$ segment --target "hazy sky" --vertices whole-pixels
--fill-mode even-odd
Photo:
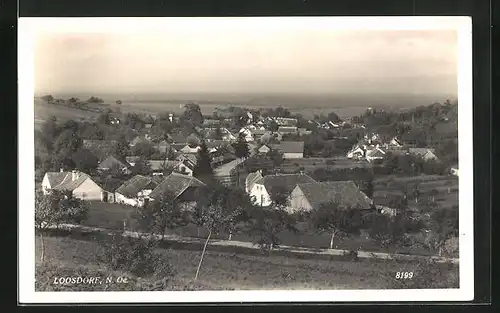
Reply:
[[[315,29],[264,29],[260,27],[238,27],[229,24],[223,27],[177,28],[163,31],[135,33],[47,33],[37,36],[35,48],[35,88],[37,92],[104,92],[108,93],[179,92],[359,92],[417,93],[456,94],[457,64],[457,36],[455,31],[435,30],[396,31],[380,30],[366,31]]]

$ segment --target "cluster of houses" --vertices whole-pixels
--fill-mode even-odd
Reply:
[[[265,207],[271,205],[273,195],[279,193],[288,199],[286,208],[289,213],[301,211],[309,211],[319,208],[321,205],[333,202],[346,207],[369,211],[372,207],[372,200],[367,197],[358,187],[353,181],[344,181],[318,182],[306,174],[278,174],[262,176],[262,171],[256,171],[247,175],[245,182],[245,189],[255,205]]]
[[[188,204],[195,203],[206,185],[195,177],[174,172],[165,177],[153,176],[135,175],[113,191],[106,190],[101,186],[88,174],[75,170],[69,172],[61,170],[60,172],[49,172],[45,174],[42,183],[42,189],[45,194],[55,190],[71,192],[74,197],[84,200],[91,201],[115,202],[135,206],[143,206],[145,202],[162,199],[162,197],[166,195],[183,203]]]
[[[388,152],[399,155],[403,154],[407,154],[421,157],[424,161],[433,160],[437,161],[439,160],[435,153],[435,149],[429,148],[420,148],[410,147],[401,142],[396,136],[387,142],[382,142],[378,134],[367,134],[347,152],[347,158],[357,160],[364,160],[371,162],[379,160],[383,160]]]

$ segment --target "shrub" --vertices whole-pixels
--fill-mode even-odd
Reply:
[[[103,252],[100,256],[100,261],[107,265],[113,270],[124,271],[129,272],[138,277],[155,277],[161,279],[169,279],[175,275],[174,271],[169,262],[160,255],[154,252],[157,244],[152,240],[148,240],[144,238],[135,238],[125,237],[118,233],[114,233],[110,241],[102,242]]]

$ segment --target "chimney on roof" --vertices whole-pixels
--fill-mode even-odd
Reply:
[[[72,181],[76,181],[74,180],[78,179],[79,174],[78,173],[76,170],[72,170]]]

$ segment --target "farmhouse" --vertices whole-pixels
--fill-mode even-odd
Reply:
[[[378,146],[372,147],[367,147],[366,150],[365,156],[367,161],[372,162],[376,160],[382,160],[385,156],[386,153],[377,145]]]
[[[99,171],[107,171],[116,169],[117,170],[125,174],[127,174],[130,172],[126,161],[121,161],[116,157],[112,155],[109,155],[103,160],[99,163],[98,168]]]
[[[272,200],[271,196],[281,193],[287,197],[297,184],[306,183],[316,183],[316,181],[306,174],[278,174],[276,175],[270,175],[260,178],[254,182],[249,194],[256,205],[264,206],[268,206],[271,204]]]
[[[272,144],[271,147],[275,149],[280,150],[283,154],[283,158],[286,159],[292,159],[303,158],[304,146],[304,142],[288,141],[283,141],[278,144]]]
[[[245,127],[240,129],[239,134],[243,134],[245,141],[249,142],[254,140],[254,138],[252,132],[248,127]]]
[[[358,159],[358,160],[364,157],[365,155],[365,151],[361,146],[357,145],[355,145],[347,154],[347,158],[354,159]]]
[[[263,145],[257,150],[259,154],[267,154],[271,149],[270,145]]]
[[[319,208],[323,204],[331,202],[336,202],[338,205],[353,208],[366,209],[370,209],[371,205],[371,200],[361,191],[359,189],[353,181],[332,181],[330,182],[317,182],[313,183],[297,184],[289,196],[289,203],[290,205],[288,209],[290,213],[296,212],[301,210],[308,211]]]
[[[140,175],[136,175],[127,181],[118,188],[115,192],[115,200],[116,202],[134,206],[143,206],[145,197],[149,195],[156,186],[158,185],[159,181],[153,178]]]
[[[99,200],[103,201],[108,199],[108,192],[103,189],[96,183],[92,179],[89,174],[74,170],[70,172],[59,171],[61,172],[47,172],[42,181],[42,189],[45,194],[49,193],[51,190],[68,191],[72,192],[74,197],[84,200]]]
[[[403,147],[403,145],[401,141],[396,137],[395,137],[393,138],[392,138],[390,142],[388,144],[389,147],[395,148],[399,148]]]
[[[250,193],[256,181],[261,180],[259,179],[263,178],[261,169],[257,171],[248,174],[245,180],[245,189],[248,194]]]
[[[181,174],[177,173],[172,173],[164,179],[149,195],[148,198],[155,200],[161,199],[164,196],[170,196],[183,202],[195,202],[199,199],[200,195],[204,192],[206,185],[195,177]]]
[[[199,146],[191,146],[186,144],[184,147],[179,150],[180,152],[190,154],[195,154],[202,148]]]
[[[435,149],[425,148],[409,148],[408,151],[411,154],[420,157],[426,161],[430,160],[434,160],[438,161],[438,157],[433,153],[435,153]]]
[[[292,118],[276,117],[275,120],[278,125],[283,126],[296,126],[297,124],[297,120],[296,118]]]

